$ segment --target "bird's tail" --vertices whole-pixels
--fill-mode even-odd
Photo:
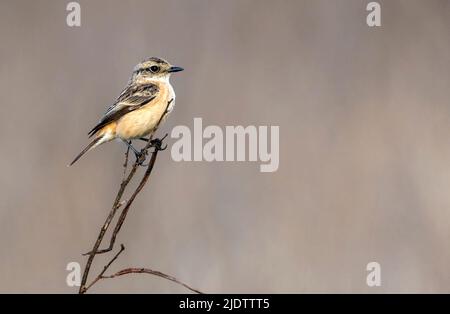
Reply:
[[[92,149],[96,146],[102,143],[99,141],[103,138],[101,136],[96,138],[85,147],[75,158],[68,166],[71,166],[77,161],[87,152]]]

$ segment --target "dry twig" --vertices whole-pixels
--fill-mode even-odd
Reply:
[[[193,288],[186,284],[171,276],[158,271],[153,270],[148,268],[127,268],[120,271],[119,271],[112,275],[108,276],[102,276],[102,279],[107,279],[129,274],[139,274],[141,273],[153,275],[163,278],[181,285],[195,293],[202,294],[202,292],[198,290]]]
[[[100,280],[124,275],[134,273],[145,273],[161,277],[181,285],[194,292],[201,293],[201,292],[191,287],[172,276],[167,275],[161,272],[145,268],[128,268],[109,276],[104,275],[107,270],[125,249],[123,244],[118,252],[103,269],[97,277],[88,285],[87,282],[90,270],[96,255],[108,252],[113,250],[116,238],[119,233],[131,206],[137,196],[147,182],[153,169],[159,150],[163,150],[167,147],[162,147],[162,141],[165,137],[161,139],[150,139],[141,152],[140,157],[136,160],[127,177],[126,173],[129,159],[129,149],[125,152],[125,157],[123,177],[119,190],[117,194],[110,212],[100,231],[92,250],[84,255],[89,256],[85,267],[79,291],[80,295],[84,293]],[[139,184],[128,200],[121,200],[126,188],[144,161],[149,149],[153,147],[154,149],[152,152],[150,161],[144,174]],[[99,250],[102,241],[118,209],[125,204],[112,234],[108,248]]]

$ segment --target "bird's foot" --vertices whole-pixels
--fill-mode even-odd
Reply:
[[[146,150],[142,150],[139,152],[135,152],[136,162],[139,166],[144,166],[142,167],[148,166],[145,164],[144,163],[146,159],[146,155],[147,157],[148,153]]]
[[[167,144],[166,143],[163,147],[163,143],[164,139],[168,136],[168,133],[166,133],[161,139],[159,138],[152,139],[150,142],[150,147],[154,147],[156,151],[162,151],[166,149],[167,148]]]

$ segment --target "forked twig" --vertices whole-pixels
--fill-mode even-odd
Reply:
[[[125,249],[124,245],[122,243],[121,245],[121,249],[116,254],[104,267],[102,271],[87,287],[86,286],[82,292],[83,293],[85,293],[87,290],[101,279],[102,279],[104,274],[111,265],[119,256]]]
[[[119,189],[110,212],[100,231],[92,250],[85,255],[89,256],[84,270],[79,292],[81,294],[83,294],[101,279],[113,278],[119,276],[131,273],[143,273],[150,274],[161,277],[181,285],[194,292],[201,293],[201,292],[191,287],[172,276],[160,272],[145,268],[128,268],[109,276],[103,275],[125,249],[122,243],[121,248],[91,283],[87,284],[89,273],[94,259],[97,254],[105,253],[111,251],[114,247],[116,238],[123,224],[131,206],[136,197],[146,184],[152,171],[159,151],[167,148],[162,146],[162,141],[165,137],[162,139],[150,139],[141,152],[140,157],[136,160],[127,177],[126,172],[129,158],[129,148],[125,154],[125,161],[123,165],[124,169],[123,178]],[[155,148],[152,152],[150,161],[144,174],[139,184],[128,200],[121,200],[126,188],[136,173],[138,168],[142,165],[148,152],[151,147]],[[108,248],[101,250],[99,248],[109,226],[119,208],[126,203],[123,209],[112,234]]]

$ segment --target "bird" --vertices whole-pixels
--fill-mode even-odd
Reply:
[[[94,138],[74,159],[68,166],[71,166],[81,158],[84,154],[102,144],[118,139],[126,144],[134,153],[138,160],[141,154],[132,144],[132,140],[139,139],[145,141],[149,141],[146,136],[152,135],[173,109],[175,105],[175,93],[170,81],[170,77],[172,73],[183,71],[184,69],[177,66],[173,66],[165,60],[157,57],[151,57],[144,60],[135,66],[132,74],[126,86],[111,106],[106,111],[100,121],[88,132],[89,138]]]

